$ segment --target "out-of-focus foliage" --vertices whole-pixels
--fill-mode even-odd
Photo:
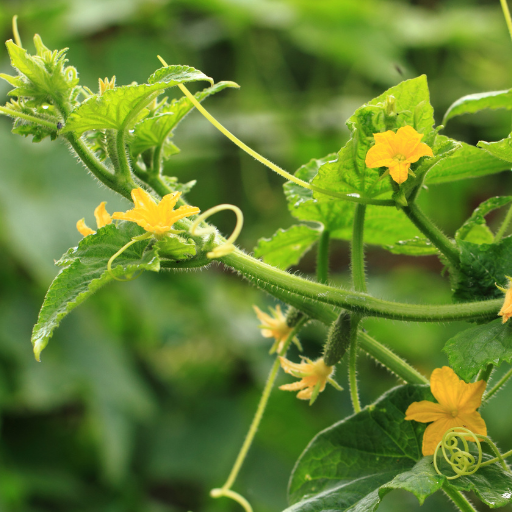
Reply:
[[[39,364],[33,360],[29,336],[45,291],[57,271],[52,262],[80,239],[74,222],[85,216],[92,225],[92,210],[105,199],[110,211],[126,209],[127,203],[96,184],[68,155],[66,148],[10,136],[10,120],[0,118],[0,320],[0,509],[12,512],[74,511],[115,512],[213,511],[235,510],[236,505],[207,497],[209,489],[222,484],[244,436],[270,365],[267,343],[260,335],[250,304],[268,300],[216,266],[199,273],[169,274],[157,280],[148,273],[132,283],[114,283],[68,316]],[[97,78],[116,75],[119,86],[143,81],[158,68],[157,53],[170,63],[194,66],[215,79],[238,82],[241,91],[227,89],[209,100],[211,111],[240,138],[291,172],[310,161],[337,151],[349,139],[345,121],[356,108],[405,78],[427,74],[437,121],[455,99],[467,94],[511,88],[512,80],[512,49],[497,1],[457,0],[322,0],[49,0],[0,3],[0,25],[4,40],[12,37],[10,20],[17,13],[23,43],[29,48],[29,35],[40,32],[49,48],[69,46],[68,59],[80,72],[80,82],[96,91]],[[198,184],[189,194],[189,201],[204,210],[223,201],[239,205],[247,218],[240,245],[251,250],[258,238],[271,236],[278,227],[293,225],[282,188],[282,181],[228,143],[195,112],[186,118],[174,139],[181,152],[170,161],[168,172],[184,183],[198,179]],[[284,509],[287,480],[296,459],[315,433],[350,413],[349,396],[328,389],[311,410],[291,394],[276,391],[238,484],[258,511]],[[369,285],[375,296],[417,302],[418,290],[427,302],[449,302],[449,285],[429,271],[439,271],[436,257],[400,259],[374,247],[368,252]],[[440,348],[466,325],[402,325],[368,318],[364,327],[426,373],[446,362]],[[510,190],[512,180],[507,172],[491,177],[429,186],[430,205],[424,207],[452,235],[483,199]],[[451,119],[444,134],[474,144],[480,139],[499,140],[510,132],[510,112],[488,111]],[[362,402],[369,403],[396,381],[371,361],[362,359],[360,371]],[[496,438],[510,449],[510,427],[499,412],[511,402],[505,390],[483,410]],[[380,511],[413,511],[419,506],[413,496],[394,492],[384,498]],[[315,325],[300,336],[308,357],[316,357],[325,332]],[[346,242],[335,243],[331,266],[344,281],[348,263]],[[439,495],[427,499],[422,511],[450,509]],[[313,257],[307,254],[298,270],[313,272]],[[218,226],[229,233],[232,218],[219,215]],[[493,228],[500,222],[500,211],[488,214],[487,224]],[[0,60],[0,72],[10,72],[6,50]],[[345,368],[338,368],[338,381],[346,381]]]

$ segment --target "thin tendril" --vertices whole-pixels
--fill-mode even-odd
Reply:
[[[130,277],[124,278],[119,278],[115,276],[112,270],[112,264],[117,257],[118,257],[132,245],[137,242],[150,238],[152,234],[148,232],[140,236],[132,237],[131,241],[126,244],[113,255],[109,260],[107,264],[107,269],[110,274],[112,278],[118,281],[131,281],[135,279],[141,275],[142,271],[139,274],[135,275],[132,274]]]
[[[18,15],[14,15],[12,21],[12,25],[13,35],[15,43],[18,47],[23,48],[21,40],[18,29],[17,22]]]
[[[235,248],[234,243],[238,237],[243,227],[243,212],[236,206],[228,204],[222,204],[211,208],[201,214],[194,222],[190,228],[189,231],[191,235],[202,235],[211,234],[214,230],[210,228],[197,231],[198,224],[214,214],[224,210],[230,210],[236,213],[237,221],[234,231],[226,241],[226,243],[214,248],[213,250],[207,253],[207,257],[211,259],[214,258],[219,258],[232,252]]]
[[[480,468],[499,461],[505,471],[508,471],[503,455],[501,455],[496,446],[487,436],[476,434],[464,427],[454,427],[446,431],[442,439],[438,444],[434,453],[433,461],[436,472],[440,475],[445,476],[449,481],[463,476],[467,476],[475,473]],[[444,475],[439,469],[437,463],[437,456],[440,449],[446,462],[450,465],[455,474],[451,476]],[[481,445],[481,441],[486,442],[491,448],[496,457],[483,463],[482,461],[483,454]],[[478,451],[478,461],[469,451],[468,440],[475,443]],[[458,447],[459,440],[463,442],[463,450]],[[507,452],[505,456],[512,455],[512,452]]]

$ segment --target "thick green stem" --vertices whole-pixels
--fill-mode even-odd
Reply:
[[[494,238],[494,243],[498,243],[502,238],[506,232],[512,220],[512,206],[510,206],[504,219],[499,229]]]
[[[471,504],[465,497],[462,493],[452,488],[449,484],[445,484],[442,489],[445,493],[462,512],[477,512],[475,508]]]
[[[417,370],[395,354],[389,349],[374,339],[365,332],[360,330],[358,336],[359,347],[407,383],[416,384],[428,384],[429,382],[427,378],[420,374]]]
[[[364,225],[366,205],[360,204],[355,205],[355,212],[351,245],[351,264],[353,284],[354,289],[358,292],[367,292],[366,283],[365,271],[364,250]]]
[[[418,228],[447,259],[450,263],[456,267],[458,267],[460,263],[460,257],[456,246],[419,208],[416,203],[414,203],[402,208],[404,212],[408,217]]]
[[[326,284],[328,281],[329,265],[329,252],[330,234],[328,230],[324,230],[321,235],[318,243],[317,254],[317,280],[319,283]]]
[[[483,397],[482,404],[483,405],[491,399],[506,383],[512,376],[512,368],[489,390],[489,391],[485,393]]]
[[[360,412],[361,408],[358,391],[357,380],[357,370],[358,326],[362,317],[354,313],[351,318],[350,346],[349,351],[349,382],[350,394],[354,412],[356,414]]]
[[[119,169],[115,169],[118,173],[121,180],[131,181],[131,170],[126,148],[125,141],[125,130],[121,129],[122,130],[118,130],[116,140],[116,147],[119,165]]]
[[[248,452],[263,416],[267,404],[280,367],[280,361],[278,356],[271,369],[253,420],[238,456],[225,484],[222,486],[221,491],[227,491],[231,489],[236,479]],[[301,319],[290,333],[283,347],[278,355],[285,355],[290,343],[308,320],[309,319],[305,317]]]
[[[368,316],[373,316],[406,321],[432,322],[454,321],[495,317],[502,305],[502,299],[446,305],[417,305],[387,301],[375,298],[367,294],[336,288],[322,284],[309,281],[275,268],[245,254],[238,249],[223,257],[219,260],[237,271],[260,288],[274,295],[274,289],[299,295],[303,297],[353,311]]]
[[[493,364],[489,364],[485,369],[480,370],[477,376],[475,381],[477,382],[481,380],[488,381],[491,374],[494,369],[494,365]]]
[[[81,139],[72,133],[67,133],[63,135],[82,161],[94,176],[108,187],[131,201],[131,190],[136,187],[135,183],[130,179],[129,181],[120,182],[115,175],[110,172],[95,156]]]

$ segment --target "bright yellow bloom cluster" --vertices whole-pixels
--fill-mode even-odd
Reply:
[[[99,206],[94,210],[95,220],[96,218],[97,228],[99,229],[107,225],[112,223],[112,218],[106,210],[105,206],[106,202],[101,202]],[[84,237],[95,233],[95,231],[87,226],[84,219],[80,219],[76,225],[77,229]]]
[[[424,423],[433,422],[426,428],[423,439],[422,451],[423,455],[433,455],[437,446],[448,429],[456,427],[463,427],[476,434],[487,435],[486,425],[480,414],[475,410],[481,405],[482,397],[487,383],[483,380],[469,384],[458,378],[451,368],[445,366],[432,372],[430,383],[432,393],[439,403],[435,403],[426,400],[412,403],[406,411],[406,420],[413,420]]]
[[[293,328],[287,325],[286,318],[282,312],[280,305],[277,305],[275,309],[269,308],[271,312],[272,316],[260,310],[257,306],[253,305],[256,314],[261,323],[260,327],[262,335],[266,338],[274,338],[275,341],[270,350],[270,354],[276,352],[280,353]],[[297,337],[294,337],[292,341],[296,344],[299,350],[303,350]]]
[[[100,96],[104,94],[107,90],[111,90],[115,88],[116,79],[115,74],[110,81],[107,77],[103,80],[100,77],[99,82],[99,94]]]
[[[390,130],[383,133],[373,133],[376,144],[367,152],[365,163],[368,168],[388,167],[388,172],[396,183],[400,184],[406,181],[410,172],[410,164],[417,162],[422,156],[434,156],[431,148],[427,145],[420,142],[423,136],[410,126],[405,126],[398,129],[396,133]]]
[[[334,366],[327,366],[324,362],[323,358],[318,359],[314,362],[302,356],[303,362],[299,364],[293,363],[285,358],[280,356],[281,365],[284,371],[302,380],[297,382],[280,386],[281,390],[295,391],[300,390],[296,397],[305,400],[310,400],[310,405],[312,405],[320,392],[324,391],[327,381],[338,390],[342,390],[341,386],[332,378],[335,369]]]
[[[199,213],[199,208],[191,206],[184,205],[175,210],[173,210],[182,192],[175,192],[164,196],[161,201],[157,204],[147,192],[140,188],[131,190],[132,197],[135,207],[127,212],[115,212],[112,217],[118,219],[135,222],[149,232],[158,237],[171,233],[177,233],[172,228],[173,224],[180,219]]]
[[[496,286],[505,293],[504,303],[497,316],[502,316],[502,323],[506,323],[512,315],[512,278],[508,276],[505,276],[509,282],[507,289],[500,286]]]

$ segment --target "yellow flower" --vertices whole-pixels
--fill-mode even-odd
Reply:
[[[96,219],[97,227],[98,229],[112,223],[112,218],[106,210],[105,206],[106,202],[101,202],[99,206],[94,210],[94,214]],[[87,226],[84,219],[80,219],[76,225],[77,229],[84,237],[95,233],[95,231]]]
[[[435,403],[426,400],[412,403],[406,411],[406,420],[413,420],[424,423],[434,422],[425,429],[422,449],[423,455],[433,455],[437,445],[442,439],[448,429],[456,427],[464,427],[476,434],[487,435],[486,425],[480,414],[476,410],[481,404],[482,396],[487,384],[484,380],[468,384],[459,378],[451,368],[445,366],[440,369],[434,369],[430,380],[432,393],[439,403]]]
[[[332,378],[335,369],[334,366],[327,366],[324,362],[323,358],[318,359],[314,362],[302,356],[303,362],[298,364],[292,362],[283,357],[279,357],[283,371],[301,379],[300,381],[293,383],[280,386],[279,389],[293,391],[300,390],[296,397],[305,400],[310,400],[310,406],[315,401],[319,393],[325,389],[327,381],[338,390],[342,390],[341,386]]]
[[[504,303],[497,316],[502,316],[502,323],[506,323],[511,316],[512,318],[512,278],[508,276],[505,276],[509,282],[507,288],[502,288],[504,287],[496,286],[505,293]]]
[[[390,130],[383,133],[375,133],[374,136],[376,143],[367,153],[365,163],[368,168],[387,167],[392,179],[399,184],[405,182],[410,172],[410,164],[417,162],[422,156],[434,156],[431,148],[427,145],[420,142],[423,136],[410,126],[406,126],[398,129],[396,133]]]
[[[163,197],[161,201],[157,204],[147,192],[140,188],[131,190],[132,197],[135,207],[127,212],[115,212],[112,217],[115,219],[120,219],[135,222],[149,232],[159,237],[168,233],[177,233],[172,228],[173,224],[180,219],[199,213],[199,208],[185,205],[173,210],[182,192],[174,192]]]
[[[107,90],[111,90],[115,88],[116,78],[114,75],[110,81],[107,77],[103,80],[100,77],[99,82],[99,94],[100,96],[104,94]]]
[[[271,312],[272,316],[269,315],[261,311],[257,306],[253,305],[253,307],[258,318],[262,323],[260,326],[261,334],[266,338],[274,337],[275,341],[270,350],[270,354],[276,352],[280,353],[286,340],[294,328],[287,325],[286,319],[281,310],[280,305],[277,305],[275,309],[269,308]],[[300,351],[303,349],[297,337],[294,337],[292,341],[296,344]]]

